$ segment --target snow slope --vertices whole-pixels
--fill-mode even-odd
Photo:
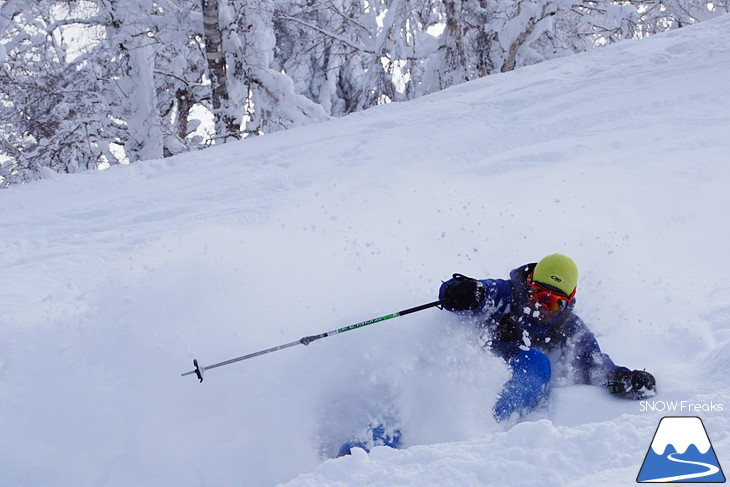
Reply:
[[[473,82],[405,104],[384,106],[337,120],[163,160],[48,180],[0,192],[0,285],[0,486],[438,486],[625,485],[634,481],[662,413],[639,402],[616,400],[597,387],[555,387],[550,408],[509,429],[492,421],[489,410],[508,372],[501,362],[478,349],[454,315],[432,309],[211,371],[203,384],[179,374],[190,370],[193,357],[209,364],[434,300],[440,281],[455,271],[479,277],[505,277],[510,269],[556,251],[572,255],[582,272],[577,309],[617,363],[654,372],[661,390],[652,406],[681,408],[673,414],[701,416],[721,464],[729,459],[730,269],[727,254],[730,165],[730,15],[639,42],[631,42]],[[325,460],[374,417],[391,419],[402,427],[406,448]]]

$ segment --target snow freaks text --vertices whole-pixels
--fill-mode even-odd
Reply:
[[[715,412],[722,412],[724,409],[723,404],[713,402],[705,403],[696,403],[688,401],[668,401],[658,400],[654,401],[644,400],[639,403],[640,412],[661,412],[684,413]]]

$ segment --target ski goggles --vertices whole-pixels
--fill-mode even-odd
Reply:
[[[561,292],[539,283],[532,280],[531,274],[527,282],[530,298],[532,302],[541,306],[550,312],[559,312],[565,310],[572,301],[575,295],[575,289],[569,296]]]

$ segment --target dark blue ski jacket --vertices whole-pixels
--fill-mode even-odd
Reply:
[[[510,280],[498,279],[479,280],[486,286],[486,298],[478,309],[469,311],[458,311],[445,307],[450,311],[469,316],[481,333],[485,347],[489,348],[497,355],[508,361],[523,350],[535,349],[544,353],[549,357],[554,370],[559,369],[566,382],[600,385],[607,384],[607,374],[618,367],[607,354],[602,352],[594,335],[585,324],[573,311],[575,300],[563,311],[546,323],[540,323],[532,318],[527,295],[527,280],[536,264],[531,263],[510,271]],[[452,280],[442,283],[439,294],[440,299],[446,287]]]

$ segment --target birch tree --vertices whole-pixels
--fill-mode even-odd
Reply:
[[[229,87],[228,67],[230,63],[226,58],[226,53],[223,46],[223,32],[230,32],[233,28],[230,17],[222,17],[222,12],[225,12],[225,0],[201,0],[203,16],[203,35],[207,65],[207,70],[211,88],[211,102],[214,121],[216,138],[220,141],[225,142],[230,139],[237,139],[241,137],[241,124],[245,98],[233,86]],[[223,2],[223,10],[220,6]]]

